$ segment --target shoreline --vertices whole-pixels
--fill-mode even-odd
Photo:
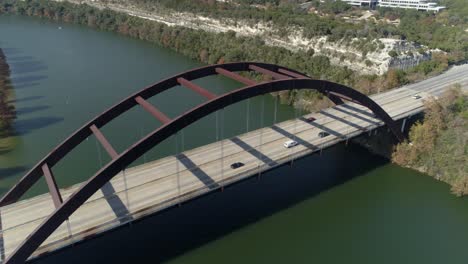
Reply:
[[[365,94],[369,95],[389,90],[439,75],[448,69],[450,65],[443,64],[432,72],[423,75],[417,70],[410,71],[390,70],[383,75],[368,76],[344,66],[336,66],[328,56],[301,51],[294,52],[280,47],[269,46],[264,39],[250,37],[238,36],[234,31],[215,33],[183,26],[169,26],[163,23],[130,15],[126,13],[108,9],[102,9],[86,3],[78,4],[74,1],[39,1],[32,3],[27,2],[19,3],[14,1],[9,9],[3,10],[5,14],[23,15],[44,18],[49,20],[82,25],[92,28],[116,33],[133,38],[139,39],[174,51],[191,59],[207,64],[242,61],[260,61],[277,64],[303,72],[315,79],[324,79],[351,87]],[[321,98],[314,93],[301,92],[282,94],[283,100],[297,108],[313,112],[330,106],[330,102]],[[57,9],[62,10],[58,15]],[[20,5],[22,9],[17,10]]]
[[[0,48],[0,140],[7,138],[13,135],[13,122],[16,116],[15,113],[15,108],[11,100],[12,86],[10,78],[11,71],[9,65],[6,60],[6,57],[1,47]],[[4,147],[0,145],[0,150],[4,148]]]

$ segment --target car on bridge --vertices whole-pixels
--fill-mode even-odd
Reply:
[[[285,148],[291,148],[299,144],[298,143],[298,142],[293,140],[289,140],[289,141],[284,142],[284,144],[283,144]]]
[[[245,165],[244,163],[240,162],[236,162],[234,163],[233,163],[230,165],[231,169],[236,169],[241,167]]]
[[[318,135],[321,139],[322,138],[326,137],[330,135],[330,133],[322,131],[323,132],[319,132]]]

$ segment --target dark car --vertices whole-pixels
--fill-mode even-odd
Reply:
[[[307,122],[313,122],[317,119],[313,117],[308,117],[307,119],[306,117]]]
[[[329,133],[325,132],[321,131],[323,132],[319,132],[318,135],[321,139],[322,138],[326,137],[330,135]]]
[[[244,166],[244,163],[240,162],[236,162],[232,164],[229,166],[233,169],[236,169],[240,167]]]

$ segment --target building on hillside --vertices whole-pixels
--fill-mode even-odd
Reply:
[[[341,1],[346,2],[351,5],[358,6],[366,6],[373,7],[377,6],[377,2],[380,0],[343,0]]]
[[[438,12],[446,7],[442,6],[437,6],[437,3],[432,2],[428,2],[425,0],[341,0],[355,6],[368,6],[372,8],[379,6],[380,7],[387,7],[400,8],[413,9]]]

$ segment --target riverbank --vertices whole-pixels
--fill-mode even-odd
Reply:
[[[14,106],[10,100],[12,90],[10,78],[10,68],[6,60],[6,57],[2,49],[0,47],[0,140],[7,137],[12,135],[13,129],[13,121],[15,117],[15,113]],[[2,150],[2,146],[0,143],[0,151]]]
[[[409,143],[405,142],[398,145],[392,155],[392,161],[399,165],[417,170],[433,177],[438,180],[444,181],[452,186],[452,191],[455,195],[460,196],[468,195],[468,95],[462,93],[458,86],[453,89],[449,90],[439,100],[426,102],[426,108],[423,120],[413,125],[409,132]]]
[[[305,51],[312,50],[318,55],[327,56],[334,65],[346,66],[354,71],[371,75],[375,74],[380,75],[386,73],[390,67],[408,68],[431,58],[431,49],[410,41],[385,37],[377,37],[372,34],[357,36],[351,32],[359,31],[359,26],[353,25],[342,20],[305,12],[298,12],[296,4],[284,5],[282,9],[274,4],[267,5],[250,5],[241,1],[223,2],[219,1],[211,4],[200,1],[179,1],[179,4],[174,4],[169,1],[84,0],[67,0],[78,5],[84,3],[99,9],[108,9],[118,12],[171,26],[178,26],[215,33],[232,31],[239,36],[254,38],[261,38],[269,46],[280,47],[295,52],[301,50]],[[398,56],[389,56],[390,51],[399,51]],[[346,37],[339,32],[348,30]]]
[[[259,61],[282,65],[305,73],[314,78],[328,80],[350,86],[366,94],[372,94],[383,91],[425,78],[444,71],[449,65],[448,57],[441,54],[434,56],[433,60],[422,63],[418,66],[407,71],[397,70],[391,70],[383,75],[366,75],[353,70],[346,66],[338,66],[332,63],[331,59],[324,55],[316,55],[314,49],[292,51],[283,47],[268,45],[268,41],[260,37],[250,37],[239,35],[235,31],[220,32],[216,33],[200,29],[174,25],[170,25],[157,21],[113,10],[100,8],[84,4],[76,4],[67,2],[42,1],[6,1],[0,8],[0,12],[41,17],[54,20],[84,25],[102,30],[107,30],[135,38],[142,39],[163,47],[171,49],[192,59],[208,64],[241,61]],[[281,94],[282,101],[309,111],[316,111],[332,105],[329,100],[314,92],[307,91],[293,92]]]

